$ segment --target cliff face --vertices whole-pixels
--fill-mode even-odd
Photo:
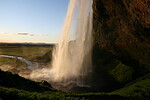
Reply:
[[[117,56],[121,58],[126,60],[131,59],[143,65],[150,65],[150,0],[94,0],[93,8],[94,12],[94,40],[95,44],[102,48],[106,49],[107,50]]]

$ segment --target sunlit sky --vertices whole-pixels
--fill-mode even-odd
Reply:
[[[43,43],[50,43],[57,42],[59,38],[63,25],[68,6],[69,0],[0,0],[0,42],[24,42]]]

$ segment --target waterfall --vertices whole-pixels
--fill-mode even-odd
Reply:
[[[59,82],[67,84],[69,82],[74,82],[77,84],[84,84],[83,79],[89,75],[91,73],[92,69],[92,62],[91,58],[92,54],[92,21],[93,17],[92,6],[92,0],[70,0],[69,6],[64,25],[61,37],[59,42],[56,46],[53,52],[53,57],[52,64],[50,67],[44,68],[37,70],[33,71],[30,76],[31,79],[35,79],[36,80],[40,79],[52,82]]]

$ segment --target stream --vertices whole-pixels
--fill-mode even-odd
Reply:
[[[0,55],[0,57],[12,58],[17,59],[26,63],[28,67],[31,66],[32,66],[32,62],[29,61],[22,57],[15,56],[7,55]]]

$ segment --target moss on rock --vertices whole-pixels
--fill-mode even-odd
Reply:
[[[119,63],[114,69],[110,71],[110,73],[115,79],[121,83],[125,83],[131,81],[132,79],[133,74],[134,70],[134,69],[121,63]]]

